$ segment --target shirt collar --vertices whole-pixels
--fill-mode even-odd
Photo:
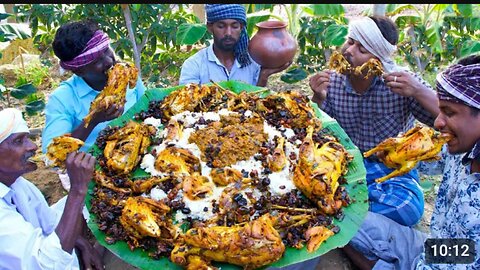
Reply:
[[[4,199],[8,204],[11,204],[11,198],[13,194],[13,190],[11,188],[0,182],[0,198]]]
[[[480,140],[478,141],[477,141],[472,149],[463,156],[462,160],[462,164],[465,165],[469,164],[471,161],[476,160],[480,160]]]
[[[224,66],[220,61],[215,54],[213,50],[213,43],[208,47],[207,48],[207,59],[212,62],[215,62],[216,64],[221,66],[224,67]],[[234,65],[239,68],[240,68],[240,63],[239,63],[236,58],[234,61]]]
[[[75,86],[77,90],[78,96],[81,98],[87,95],[92,92],[94,92],[98,93],[100,92],[95,90],[87,84],[83,78],[75,74],[74,73],[73,78],[72,78],[75,84]]]

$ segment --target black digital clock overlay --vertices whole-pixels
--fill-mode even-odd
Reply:
[[[470,264],[474,262],[476,253],[475,250],[475,243],[472,239],[456,238],[428,238],[425,242],[424,246],[425,248],[425,259],[427,264]]]

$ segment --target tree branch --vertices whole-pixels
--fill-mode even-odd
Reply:
[[[122,9],[124,14],[126,25],[131,43],[132,43],[134,56],[135,65],[139,71],[139,75],[141,78],[141,72],[140,57],[139,53],[135,39],[133,30],[132,25],[132,21],[129,6],[128,4],[121,4]]]

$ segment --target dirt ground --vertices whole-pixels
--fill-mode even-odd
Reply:
[[[43,163],[39,163],[37,171],[35,171],[24,176],[34,183],[42,192],[50,205],[54,203],[67,194],[61,183],[57,173],[51,169],[45,167]],[[350,261],[341,250],[337,249],[331,251],[324,255],[316,269],[323,269],[327,270],[340,269],[358,269],[352,265]],[[271,89],[280,91],[297,89],[311,96],[311,91],[306,80],[296,84],[288,85],[279,80],[279,76],[272,76],[267,87]],[[38,154],[41,154],[40,145],[40,138],[41,130],[44,124],[44,114],[37,115],[39,116],[26,118],[32,130],[32,137],[39,147]],[[106,253],[105,258],[107,269],[137,269],[123,262],[110,253]],[[433,207],[433,198],[429,197],[426,200],[424,217],[417,227],[425,231],[428,227]],[[346,12],[347,16],[352,17],[359,16],[372,5],[354,4],[345,4]],[[52,89],[45,89],[43,93],[47,96]],[[5,103],[1,101],[0,107],[5,107]]]

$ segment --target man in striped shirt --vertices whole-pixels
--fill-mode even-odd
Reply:
[[[316,74],[310,78],[310,86],[314,93],[312,99],[319,107],[336,120],[362,152],[369,150],[385,139],[397,136],[400,132],[404,132],[413,127],[415,119],[432,127],[435,118],[439,111],[434,90],[417,75],[394,63],[391,56],[396,49],[395,45],[398,41],[398,31],[394,22],[386,17],[373,16],[350,22],[348,38],[340,51],[353,68],[360,66],[373,58],[380,60],[386,73],[382,76],[370,76],[365,78],[363,74],[357,75],[352,73],[344,75],[328,70]],[[393,171],[374,158],[364,159],[367,175],[367,182],[369,194],[369,210],[386,216],[404,225],[411,226],[419,221],[424,211],[424,199],[422,190],[418,183],[419,179],[418,172],[413,170],[406,174],[392,178],[382,183],[376,183],[374,180]]]

